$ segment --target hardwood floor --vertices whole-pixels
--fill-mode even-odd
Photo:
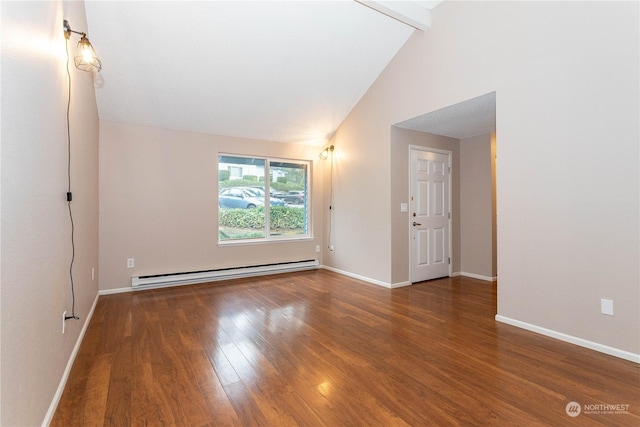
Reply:
[[[447,426],[451,425],[542,426],[640,426],[640,365],[495,322],[496,297],[495,284],[461,277],[443,279],[390,290],[323,270],[305,272],[121,294],[100,297],[51,426],[111,425],[248,426],[302,425],[307,426]],[[584,405],[627,405],[625,414],[585,413]],[[581,405],[582,413],[573,419],[565,409],[573,400]],[[590,407],[594,413],[605,409]]]

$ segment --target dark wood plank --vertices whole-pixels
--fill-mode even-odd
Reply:
[[[640,365],[495,322],[496,284],[460,277],[437,280],[391,290],[321,270],[99,297],[100,298],[51,425],[56,426],[112,425],[267,426],[455,425],[600,426],[640,426]],[[582,414],[575,418],[567,416],[565,406],[572,401],[587,404],[629,404],[625,414]]]

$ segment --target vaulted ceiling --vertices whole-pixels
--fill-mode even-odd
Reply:
[[[286,142],[320,145],[333,133],[414,31],[416,27],[428,28],[429,9],[439,2],[299,1],[107,1],[86,1],[89,36],[103,63],[103,70],[94,77],[100,119],[200,132]],[[418,14],[414,16],[406,9],[419,5]]]

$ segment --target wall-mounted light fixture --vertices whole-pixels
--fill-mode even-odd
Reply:
[[[81,37],[76,49],[74,56],[74,62],[77,69],[89,72],[100,72],[102,65],[85,32],[79,32],[72,30],[68,21],[63,19],[64,36],[68,40],[72,33],[80,35]]]
[[[80,320],[75,314],[75,297],[73,269],[75,258],[75,249],[74,226],[72,207],[71,203],[73,199],[71,188],[71,147],[70,104],[72,99],[71,94],[71,74],[69,71],[69,51],[68,46],[71,33],[77,34],[81,36],[74,55],[74,61],[76,68],[89,72],[98,72],[102,69],[102,64],[85,33],[72,30],[68,21],[63,19],[63,26],[64,36],[66,40],[66,70],[68,87],[66,115],[67,135],[67,147],[68,151],[67,164],[67,173],[68,183],[66,197],[70,221],[71,231],[71,258],[69,268],[69,274],[72,300],[71,315],[67,316],[67,311],[64,311],[63,334],[64,332],[64,321],[71,319]]]
[[[328,243],[327,247],[330,252],[334,252],[334,246],[332,237],[333,221],[334,212],[333,199],[333,174],[334,160],[333,153],[335,149],[335,145],[329,145],[322,150],[319,155],[320,159],[325,160],[329,159],[331,157],[330,163],[329,180],[330,183],[329,188],[329,205],[328,228],[328,236],[327,241]]]
[[[333,152],[335,148],[334,145],[331,145],[327,147],[319,154],[320,159],[324,160],[328,159],[329,155],[329,154]]]

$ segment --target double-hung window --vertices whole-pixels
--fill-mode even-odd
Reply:
[[[218,214],[219,242],[262,241],[303,238],[311,236],[310,217],[310,162],[301,160],[289,160],[221,154],[218,158]]]

